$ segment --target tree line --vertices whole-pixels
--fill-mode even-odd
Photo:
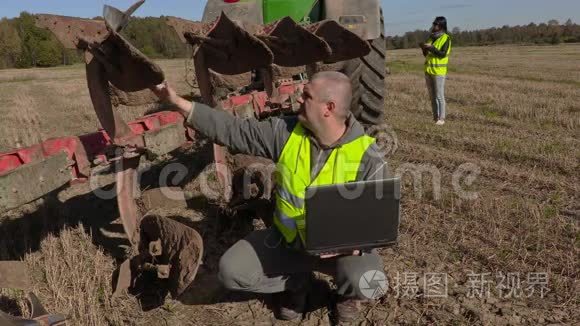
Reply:
[[[83,58],[82,53],[76,50],[65,49],[50,31],[35,26],[35,19],[33,15],[23,11],[18,17],[10,19],[4,18],[0,19],[0,69],[11,68],[49,67],[61,65],[67,65],[82,62]],[[176,32],[164,22],[164,17],[158,18],[149,17],[145,18],[133,17],[121,34],[146,55],[152,58],[174,58],[185,57],[187,53],[187,46],[181,42]],[[103,19],[98,16],[93,19]]]
[[[34,16],[26,12],[22,12],[19,17],[10,19],[4,18],[0,19],[0,69],[11,68],[50,67],[61,65],[67,65],[82,62],[82,55],[79,51],[64,49],[50,31],[36,27]],[[563,24],[554,19],[542,24],[531,23],[521,26],[508,26],[470,31],[462,31],[456,27],[450,32],[455,46],[468,46],[502,44],[555,44],[573,42],[580,42],[580,25],[574,23],[569,19]],[[152,58],[176,58],[185,57],[188,52],[187,46],[181,42],[175,31],[164,22],[164,18],[149,17],[145,18],[134,17],[122,33],[128,40],[146,55]],[[429,32],[425,30],[417,30],[406,33],[402,36],[387,37],[387,48],[394,49],[412,48],[429,38]],[[94,19],[103,19],[98,16]]]
[[[580,25],[573,23],[570,18],[563,24],[556,20],[551,20],[546,23],[511,26],[506,25],[500,28],[492,28],[469,31],[462,31],[457,26],[450,31],[454,46],[477,46],[503,44],[550,44],[571,43],[580,42]],[[387,47],[391,49],[401,49],[417,47],[419,43],[426,41],[430,34],[428,30],[416,30],[400,36],[387,37]]]

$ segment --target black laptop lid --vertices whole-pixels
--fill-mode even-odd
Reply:
[[[306,195],[306,250],[312,253],[342,251],[353,249],[364,249],[384,246],[395,242],[398,235],[400,196],[400,178],[382,180],[357,182],[335,185],[308,187]]]

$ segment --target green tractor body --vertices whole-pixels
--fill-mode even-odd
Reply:
[[[297,22],[304,22],[309,15],[317,1],[313,0],[263,0],[263,23],[269,23],[285,17],[289,16]]]

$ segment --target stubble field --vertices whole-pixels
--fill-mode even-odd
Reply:
[[[448,118],[444,127],[433,124],[422,69],[420,50],[389,51],[385,127],[391,150],[386,157],[393,174],[403,175],[402,221],[399,245],[381,251],[390,286],[385,297],[366,308],[360,325],[412,324],[483,324],[487,325],[528,324],[577,324],[580,307],[578,275],[579,218],[580,104],[580,45],[518,46],[455,48],[447,84]],[[193,210],[178,213],[196,221],[207,220],[202,229],[206,248],[205,263],[190,292],[180,300],[169,300],[160,308],[143,313],[135,296],[109,300],[111,271],[120,253],[102,240],[118,216],[113,201],[104,201],[85,193],[87,187],[80,186],[5,214],[0,220],[0,259],[24,259],[30,268],[36,291],[49,310],[69,314],[73,325],[144,324],[192,325],[217,324],[244,325],[292,324],[274,320],[269,308],[271,300],[267,297],[242,296],[222,291],[215,285],[216,261],[226,247],[251,229],[251,223],[223,221],[210,202],[200,201]],[[99,126],[90,105],[82,66],[62,68],[0,71],[0,150],[29,145],[46,138],[91,132]],[[184,60],[160,62],[171,82],[183,92],[187,91]],[[20,291],[3,289],[0,293],[1,306],[16,314],[27,311]],[[328,325],[328,308],[319,302],[317,308],[306,315],[301,325]],[[207,159],[207,146],[199,146],[179,156],[200,170]],[[127,120],[141,115],[150,108],[120,108]],[[317,294],[324,298],[324,287]]]

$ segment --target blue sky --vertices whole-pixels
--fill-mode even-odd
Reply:
[[[441,0],[437,1],[419,0],[381,0],[385,15],[387,35],[397,35],[411,30],[428,28],[434,17],[442,14],[447,17],[451,28],[457,26],[464,30],[496,26],[526,24],[532,21],[537,22],[544,22],[553,18],[563,22],[570,17],[575,23],[580,23],[580,0],[490,0],[482,1]],[[14,17],[24,10],[34,13],[49,13],[72,16],[85,17],[92,17],[100,15],[103,4],[111,4],[121,9],[125,9],[132,4],[134,0],[0,0],[0,17]],[[197,20],[201,17],[205,1],[199,0],[149,0],[137,11],[136,16],[155,16],[168,15]]]

